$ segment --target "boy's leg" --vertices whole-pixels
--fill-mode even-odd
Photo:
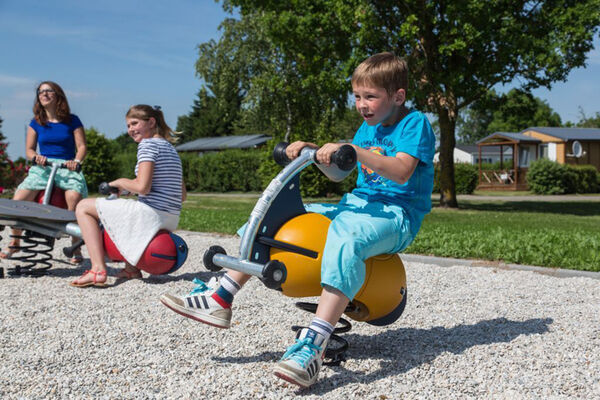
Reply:
[[[330,335],[349,302],[358,293],[364,282],[366,269],[364,260],[375,255],[397,252],[408,245],[413,238],[403,211],[396,207],[392,208],[384,205],[362,203],[359,198],[355,207],[338,207],[329,229],[323,256],[321,284],[323,288],[315,318],[309,327],[302,330],[295,345],[291,346],[275,368],[275,375],[303,387],[311,386],[317,379],[323,356]]]
[[[212,288],[200,281],[200,285],[194,289],[191,293],[185,296],[176,296],[168,294],[162,295],[160,299],[163,305],[179,314],[203,323],[221,328],[229,328],[231,320],[231,307],[234,297],[244,284],[250,279],[251,275],[246,274],[236,271],[230,270],[220,278],[218,287]]]
[[[307,388],[316,382],[323,361],[324,353],[330,337],[334,330],[336,324],[349,302],[348,297],[338,290],[330,287],[324,287],[320,297],[316,315],[309,327],[301,330],[295,344],[289,348],[274,368],[274,374],[287,381]]]

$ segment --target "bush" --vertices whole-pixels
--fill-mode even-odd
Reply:
[[[261,160],[261,154],[257,151],[228,150],[220,152],[203,154],[204,155],[186,154],[182,155],[182,164],[186,188],[191,191],[212,192],[243,191],[242,192],[262,190],[260,179],[256,172],[259,168]]]
[[[594,166],[590,165],[585,165],[579,166],[569,165],[568,169],[574,173],[576,177],[575,182],[575,193],[597,193],[600,188],[598,180],[598,172]]]
[[[118,167],[114,160],[114,150],[110,140],[93,128],[86,130],[86,139],[88,150],[87,155],[83,164],[83,172],[90,192],[96,192],[100,183],[106,181],[110,181],[119,177],[117,174]]]
[[[478,183],[478,166],[466,163],[455,163],[454,167],[455,169],[455,186],[456,194],[472,194],[476,188]],[[440,193],[440,165],[436,164],[434,168],[434,182],[433,193]]]
[[[537,194],[557,194],[574,193],[576,189],[577,173],[565,165],[545,159],[539,159],[532,162],[527,174],[527,179],[530,189]]]

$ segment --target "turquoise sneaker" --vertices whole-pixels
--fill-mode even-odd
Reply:
[[[303,328],[296,339],[296,343],[288,348],[286,352],[274,368],[274,375],[291,383],[307,388],[316,382],[323,360],[324,354],[328,340],[321,334],[309,328]]]

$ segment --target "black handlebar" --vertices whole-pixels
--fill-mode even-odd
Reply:
[[[357,161],[357,157],[355,149],[351,145],[345,144],[338,149],[331,157],[331,162],[344,171],[349,171],[353,169]],[[273,157],[276,163],[284,167],[292,161],[286,156],[286,149],[289,143],[285,142],[280,142],[275,147],[273,151]]]
[[[99,185],[98,192],[103,195],[115,194],[119,194],[119,189],[116,187],[110,186],[107,182],[103,182]]]
[[[79,163],[77,163],[77,166],[75,170],[76,172],[80,172],[82,168],[81,164]],[[52,162],[51,164],[47,159],[44,164],[41,166],[52,166]],[[60,168],[67,168],[67,167],[66,163],[61,163],[59,167]]]

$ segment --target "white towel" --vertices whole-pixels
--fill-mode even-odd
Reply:
[[[99,198],[96,201],[96,207],[101,223],[121,254],[128,263],[135,266],[138,262],[149,243],[160,229],[172,231],[176,229],[180,216],[157,210],[137,200],[116,198],[115,199]]]

